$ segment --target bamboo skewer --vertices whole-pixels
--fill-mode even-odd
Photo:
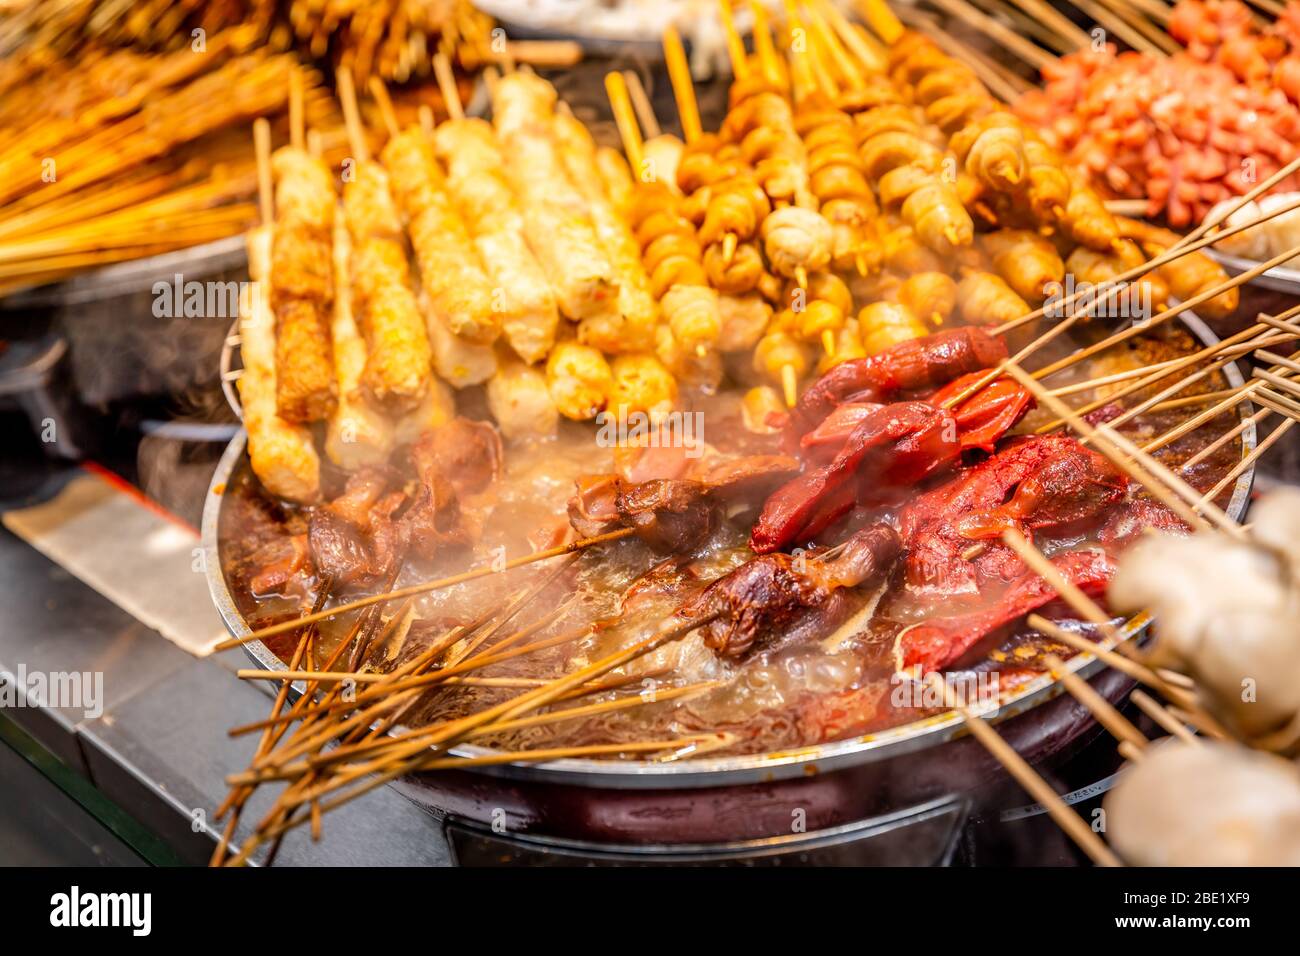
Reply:
[[[1056,58],[1001,23],[993,19],[963,0],[930,0],[934,5],[942,9],[947,13],[973,26],[986,34],[1004,48],[1010,51],[1038,70],[1048,68],[1056,62]]]
[[[689,69],[681,39],[675,27],[670,25],[664,29],[663,46],[668,70],[685,142],[689,144],[699,139],[702,134],[702,126]]]
[[[1190,745],[1198,746],[1202,743],[1192,734],[1163,707],[1145,692],[1136,688],[1129,696],[1135,705],[1169,734]]]
[[[620,540],[634,533],[634,529],[626,528],[583,539],[509,560],[498,570],[488,566],[430,581],[420,583],[357,599],[303,618],[259,629],[248,634],[232,638],[218,644],[214,650],[223,650],[282,633],[314,620],[322,620],[365,607],[442,589],[492,574],[511,570],[534,562],[577,552],[593,545]]]
[[[1203,368],[1185,376],[1108,423],[1109,427],[1116,428],[1172,395],[1217,371],[1236,358],[1229,352],[1233,346],[1244,343],[1252,336],[1264,333],[1259,340],[1252,342],[1252,349],[1261,345],[1278,343],[1277,332],[1269,332],[1264,324],[1260,323],[1215,344],[1178,359],[1172,369],[1155,371],[1110,394],[1073,410],[1075,414],[1082,416],[1161,381],[1178,371],[1189,368],[1197,363],[1226,352],[1226,356],[1212,361]],[[1043,433],[1056,429],[1064,423],[1062,418],[1040,427],[1037,431]],[[1035,378],[1044,377],[1039,373]]]
[[[438,758],[430,758],[426,752],[429,747],[437,746],[444,751],[462,740],[475,729],[498,722],[510,720],[550,703],[564,693],[594,677],[599,677],[689,633],[709,622],[710,617],[678,624],[558,679],[544,687],[530,691],[480,712],[450,722],[440,729],[418,740],[394,746],[392,754],[382,759],[350,768],[326,782],[293,794],[294,806],[326,796],[373,772],[379,775],[360,784],[346,796],[349,800]],[[231,862],[233,866],[244,862],[260,843],[304,822],[306,818],[301,816],[296,823],[290,818],[279,824],[270,824],[248,840]],[[268,821],[286,813],[283,798]],[[321,809],[328,809],[338,803],[324,803]],[[408,759],[418,754],[422,757],[417,762]]]
[[[1047,654],[1045,660],[1053,676],[1059,678],[1066,690],[1095,717],[1102,726],[1118,741],[1127,741],[1140,750],[1145,748],[1149,741],[1133,724],[1084,680],[1068,668],[1064,662],[1054,654]]]
[[[932,674],[926,679],[931,687],[941,694],[945,705],[957,713],[975,738],[985,747],[1026,791],[1043,806],[1052,818],[1098,866],[1122,866],[1121,862],[1105,844],[1022,757],[983,719],[958,702],[938,675]]]
[[[1154,269],[1174,261],[1181,257],[1209,246],[1223,239],[1256,227],[1278,216],[1300,208],[1300,198],[1275,210],[1264,213],[1249,221],[1232,226],[1210,236],[1192,233],[1162,253],[1141,264],[1116,275],[1102,297],[1094,303],[1093,308],[1109,302],[1122,291],[1120,284],[1139,278]],[[995,327],[991,332],[1001,335],[1043,317],[1046,313],[1046,307],[1040,307],[1016,319]],[[1068,309],[1089,292],[1085,288],[1060,301],[1059,308]],[[1224,291],[1226,287],[1219,287],[1219,292]],[[1081,315],[1091,315],[1090,310]]]
[[[645,131],[645,135],[651,139],[660,136],[662,132],[647,92],[638,73],[634,70],[623,70],[622,74],[640,127]]]

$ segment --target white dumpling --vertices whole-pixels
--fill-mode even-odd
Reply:
[[[1284,556],[1289,563],[1293,583],[1300,587],[1300,488],[1279,486],[1261,497],[1252,507],[1250,517],[1253,538]]]
[[[1112,847],[1128,864],[1147,866],[1300,866],[1300,774],[1295,766],[1278,757],[1230,744],[1206,742],[1198,746],[1167,739],[1150,747],[1141,761],[1126,768],[1104,802],[1106,836]]]
[[[1152,666],[1167,666],[1193,677],[1208,696],[1207,704],[1215,713],[1249,737],[1280,729],[1300,713],[1300,599],[1287,561],[1272,551],[1213,532],[1187,537],[1156,536],[1140,541],[1125,555],[1108,590],[1108,601],[1117,612],[1132,612],[1145,609],[1154,614],[1156,640],[1150,654]]]
[[[1258,258],[1265,259],[1278,255],[1290,249],[1300,247],[1300,208],[1279,215],[1264,224],[1268,232],[1270,247],[1266,255]],[[1300,193],[1293,192],[1264,196],[1259,201],[1260,214],[1266,214],[1295,203],[1300,197]],[[1300,266],[1300,255],[1286,261],[1283,265],[1292,268]]]
[[[1218,240],[1214,247],[1227,254],[1256,261],[1268,258],[1270,245],[1267,229],[1261,226]],[[1261,214],[1257,202],[1251,201],[1227,218],[1223,224],[1225,227],[1238,225],[1256,219]],[[1236,203],[1236,198],[1217,203],[1207,214],[1206,221],[1214,221]]]

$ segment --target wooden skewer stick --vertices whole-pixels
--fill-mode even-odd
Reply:
[[[1214,487],[1209,490],[1200,500],[1203,505],[1215,500],[1224,490],[1230,486],[1270,448],[1292,428],[1300,418],[1288,417],[1283,421],[1249,453],[1233,466]]]
[[[887,45],[893,45],[904,33],[903,26],[884,0],[857,0],[856,6],[863,19],[875,34]]]
[[[759,0],[749,0],[749,7],[753,21],[752,34],[755,48],[765,79],[778,88],[784,89],[788,87],[788,78],[782,68],[781,60],[777,55],[765,5]]]
[[[1185,472],[1198,463],[1213,454],[1229,442],[1235,439],[1253,424],[1257,424],[1273,412],[1270,408],[1264,408],[1242,421],[1232,429],[1208,445],[1179,466],[1180,472]]]
[[[641,80],[640,74],[635,70],[628,69],[622,71],[626,86],[639,123],[647,138],[654,138],[660,136],[662,132],[648,94]]]
[[[885,57],[878,52],[854,29],[853,25],[839,8],[829,0],[815,0],[816,7],[828,21],[844,45],[865,68],[876,73],[884,73],[888,65]]]
[[[1111,374],[1050,389],[1051,394],[1061,397],[1088,391],[1142,377],[1161,370],[1174,369],[1182,364],[1186,356],[1177,357]],[[1257,350],[1258,346],[1252,343],[1233,345],[1222,353],[1238,357]]]
[[[1279,208],[1263,214],[1247,222],[1240,223],[1209,236],[1202,234],[1193,239],[1186,237],[1160,254],[1113,277],[1108,288],[1101,297],[1097,297],[1091,308],[1080,313],[1074,312],[1064,321],[1068,322],[1076,315],[1082,317],[1092,315],[1092,309],[1110,302],[1123,291],[1123,284],[1146,274],[1156,268],[1229,237],[1254,228],[1278,216],[1300,208],[1300,198]],[[1046,307],[1042,307],[992,329],[993,334],[1001,335],[1041,318],[1046,314]],[[1070,309],[1080,298],[1089,293],[1089,289],[1081,289],[1060,302],[1058,307],[1063,310]]]
[[[1002,536],[1002,541],[1015,552],[1028,567],[1046,581],[1073,610],[1117,640],[1119,635],[1114,630],[1111,617],[1076,585],[1070,581],[1035,547],[1020,532],[1009,528]]]
[[[1113,0],[1084,0],[1092,8],[1101,13],[1110,13],[1108,20],[1093,19],[1100,23],[1134,49],[1140,49],[1158,56],[1170,56],[1182,49],[1174,38],[1130,7],[1124,7]]]
[[[748,79],[749,73],[749,65],[743,39],[740,35],[735,25],[731,5],[731,0],[719,0],[718,4],[722,26],[724,31],[728,54],[734,79],[739,82]]]
[[[1282,254],[1228,279],[1223,283],[1163,311],[1143,322],[1136,323],[1098,342],[1078,350],[1070,355],[1035,372],[1036,377],[1043,378],[1143,333],[1164,323],[1182,313],[1231,289],[1242,285],[1266,271],[1279,265],[1300,253],[1300,245]]]
[[[1114,277],[1112,286],[1086,309],[1075,311],[1049,328],[996,367],[944,402],[944,407],[953,408],[1004,374],[1008,365],[1022,361],[1064,333],[1102,304],[1113,299],[1124,288],[1121,284],[1237,231],[1252,227],[1285,210],[1276,210],[1249,223],[1244,223],[1208,239],[1202,235],[1189,242],[1187,237],[1158,256],[1141,265]],[[1139,325],[1135,325],[1085,349],[1077,351],[1054,365],[1035,373],[1036,377],[1044,377],[1144,331],[1192,306],[1215,296],[1265,271],[1277,263],[1266,263],[1182,304],[1175,309],[1168,310]],[[991,330],[993,334],[1001,335],[1046,315],[1045,306]],[[1061,309],[1067,309],[1088,290],[1080,290],[1061,303]],[[1300,199],[1293,204],[1288,204],[1286,210],[1300,207]]]
[[[1053,65],[1057,58],[963,0],[932,0],[933,4],[953,16],[964,21],[987,35],[1002,47],[1010,51],[1040,71]]]
[[[262,225],[266,227],[272,226],[274,222],[273,189],[271,163],[271,144],[269,122],[264,118],[260,118],[253,123],[254,140],[257,166],[259,209]]]
[[[1129,742],[1139,749],[1144,749],[1149,742],[1138,728],[1105,699],[1086,681],[1070,670],[1062,660],[1054,654],[1046,654],[1045,660],[1054,677],[1058,677],[1066,690],[1095,717],[1098,721],[1116,740]]]
[[[1136,688],[1131,694],[1130,698],[1136,706],[1168,733],[1189,744],[1199,746],[1202,742],[1187,730],[1186,726],[1174,718],[1164,707],[1143,691]]]
[[[695,695],[721,685],[724,682],[714,681],[693,684],[678,688],[669,688],[650,695],[635,695],[569,708],[555,710],[479,728],[468,735],[468,739],[476,739],[526,727],[537,726],[638,707]],[[258,779],[265,780],[294,779],[314,769],[378,753],[426,733],[427,728],[419,728],[402,734],[338,748],[318,754],[310,759],[282,766],[275,773]]]
[[[1149,453],[1170,443],[1199,427],[1243,401],[1252,398],[1262,386],[1262,379],[1253,379],[1241,388],[1234,390],[1212,407],[1188,420],[1144,446],[1142,451]],[[1179,466],[1179,471],[1185,471],[1206,458],[1237,436],[1253,423],[1257,423],[1273,413],[1273,409],[1266,407],[1241,422],[1229,432],[1220,437]],[[1275,363],[1269,372],[1278,373],[1289,369],[1300,373],[1300,352],[1294,353],[1290,359],[1261,348],[1256,354],[1261,358]],[[1296,328],[1274,317],[1260,315],[1264,323],[1282,329]]]
[[[381,116],[390,139],[395,138],[400,134],[400,128],[394,107],[384,84],[377,76],[371,76],[369,83],[369,88],[372,95],[379,107]]]
[[[605,75],[605,87],[621,140],[635,179],[640,183],[644,170],[643,141],[623,74],[616,71],[611,71]]]
[[[449,587],[495,573],[501,573],[530,563],[580,551],[590,546],[619,540],[633,534],[635,529],[619,529],[605,534],[579,540],[510,560],[498,571],[490,567],[483,567],[427,582],[423,582],[355,600],[305,617],[262,628],[245,635],[229,639],[216,646],[215,650],[224,650],[291,630],[314,620],[322,620],[365,607]]]
[[[691,75],[681,39],[675,27],[670,24],[665,30],[663,36],[663,49],[685,142],[689,144],[699,139],[702,134],[702,126]]]
[[[447,56],[440,51],[434,55],[432,63],[436,79],[449,116],[453,120],[464,120],[464,112],[451,64]]]
[[[1093,655],[1110,667],[1141,683],[1158,691],[1168,699],[1182,705],[1195,706],[1195,698],[1186,691],[1171,684],[1146,665],[1113,650],[1106,649],[1084,638],[1037,614],[1030,614],[1026,619],[1027,624],[1050,638],[1073,648],[1076,652]],[[1121,643],[1118,647],[1128,647]]]
[[[1090,36],[1061,12],[1042,0],[1010,0],[1010,2],[1030,16],[1045,24],[1065,40],[1070,45],[1065,52],[1087,48],[1091,42]]]
[[[294,808],[338,790],[372,772],[380,774],[345,795],[349,799],[382,785],[414,769],[429,769],[428,747],[437,745],[443,751],[463,740],[471,731],[489,724],[509,720],[548,704],[580,684],[609,672],[684,636],[712,619],[707,617],[676,625],[552,682],[545,687],[530,691],[482,711],[451,722],[440,732],[414,742],[398,746],[388,758],[348,769],[325,782],[282,798],[267,820],[279,819],[280,815],[292,813]],[[304,822],[304,818],[290,818],[259,831],[247,840],[231,864],[236,865],[246,860],[262,842]],[[423,755],[419,761],[409,760],[417,754]],[[322,804],[322,809],[328,809],[331,804]]]
[[[304,105],[303,101],[304,95],[302,74],[298,65],[289,69],[289,111],[291,143],[295,149],[302,149],[305,142]]]
[[[360,162],[369,162],[370,154],[359,112],[355,89],[350,68],[341,65],[336,73],[339,97],[341,102],[351,150],[355,155],[355,159]]]
[[[298,817],[288,817],[250,837],[238,854],[227,862],[227,866],[242,866],[260,845],[308,822],[313,812],[324,814],[400,777],[409,773],[523,762],[542,762],[583,757],[668,751],[704,739],[711,739],[713,735],[692,735],[669,740],[632,742],[623,744],[591,745],[495,753],[476,757],[441,757],[418,760],[408,759],[382,775],[363,782],[352,790],[319,803],[318,809]],[[305,803],[315,804],[320,796],[311,796],[295,804],[295,808]]]
[[[1289,419],[1300,417],[1300,404],[1268,388],[1261,387],[1254,393],[1253,397],[1256,402]]]
[[[1120,860],[1029,764],[981,717],[975,715],[955,698],[939,675],[933,673],[927,676],[927,683],[941,695],[945,705],[959,714],[972,734],[1002,765],[1023,788],[1042,805],[1053,819],[1098,866],[1122,866]]]
[[[1082,416],[1113,402],[1154,385],[1174,375],[1176,371],[1188,368],[1207,359],[1214,359],[1204,367],[1181,378],[1108,423],[1111,428],[1115,429],[1172,395],[1217,371],[1236,358],[1229,350],[1263,331],[1263,336],[1251,343],[1252,347],[1280,342],[1275,331],[1269,331],[1261,322],[1217,343],[1177,359],[1173,369],[1155,371],[1108,395],[1095,400],[1074,410],[1076,414]],[[1064,420],[1058,419],[1035,430],[1040,434],[1059,428]],[[1225,357],[1215,359],[1219,354]]]

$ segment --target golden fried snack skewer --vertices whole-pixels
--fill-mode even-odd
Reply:
[[[500,292],[489,277],[467,227],[453,199],[446,180],[436,160],[431,137],[416,124],[390,138],[382,152],[383,163],[388,172],[418,261],[423,292],[450,332],[472,344],[489,345],[501,333]]]
[[[660,302],[661,320],[656,330],[655,353],[673,375],[693,386],[716,387],[721,378],[721,363],[709,346],[717,342],[724,329],[718,293],[710,285],[701,263],[703,253],[693,223],[683,214],[684,197],[671,185],[654,176],[635,183],[629,218],[650,283],[650,291]],[[606,77],[606,90],[626,154],[633,168],[647,169],[640,132],[622,75]]]
[[[241,309],[240,324],[241,350],[244,371],[238,382],[251,466],[269,493],[295,502],[309,503],[319,499],[319,458],[309,428],[280,418],[276,408],[275,323],[267,285],[272,261],[273,223],[269,126],[263,118],[254,124],[259,174],[259,187],[263,224],[248,233],[250,275],[254,282],[249,308]]]
[[[608,353],[643,352],[652,348],[659,310],[641,259],[640,249],[626,221],[618,213],[605,190],[594,141],[584,125],[570,114],[557,110],[552,119],[552,131],[571,182],[586,202],[586,209],[613,270],[618,287],[617,307],[614,312],[584,320],[578,327],[578,340]],[[622,74],[610,74],[621,80]]]
[[[608,362],[598,350],[575,341],[563,341],[557,343],[548,357],[546,371],[549,392],[559,413],[575,421],[590,420],[608,408],[614,395],[614,378]]]
[[[526,242],[524,217],[506,176],[506,165],[491,125],[483,120],[464,117],[446,56],[435,56],[435,70],[452,117],[438,128],[434,136],[434,151],[447,169],[449,186],[493,282],[501,315],[502,334],[514,352],[530,364],[544,359],[554,341],[560,318],[555,296],[539,262]]]
[[[486,387],[488,407],[505,438],[512,441],[544,440],[556,435],[558,424],[558,410],[551,394],[547,377],[543,369],[530,365],[510,354],[499,357],[497,371],[488,381]]]
[[[548,277],[562,312],[573,321],[601,318],[618,306],[617,277],[585,209],[583,197],[570,183],[550,129],[557,95],[549,83],[534,75],[518,72],[498,79],[493,86],[494,125],[503,148],[512,161],[506,166],[524,215],[528,241]]]
[[[429,336],[414,293],[401,220],[392,196],[388,175],[381,165],[371,160],[360,119],[350,72],[344,67],[339,72],[339,90],[354,157],[351,173],[343,187],[343,208],[351,243],[350,269],[354,320],[363,332],[367,353],[360,384],[380,408],[392,415],[402,415],[419,407],[430,391],[432,379]]]
[[[276,318],[277,409],[282,418],[303,423],[327,419],[335,403],[329,319],[333,293],[331,241],[336,200],[332,178],[323,162],[299,147],[285,146],[271,158],[275,181],[276,226],[272,242],[271,302]]]
[[[336,219],[333,243],[335,287],[332,327],[335,374],[339,400],[328,422],[324,451],[333,462],[348,472],[370,465],[381,465],[387,461],[393,442],[393,423],[370,400],[362,385],[367,356],[366,345],[353,315],[350,271],[351,241],[346,225],[341,216]]]

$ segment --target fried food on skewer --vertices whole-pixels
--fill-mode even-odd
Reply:
[[[1159,268],[1157,273],[1166,280],[1172,294],[1183,302],[1228,281],[1228,275],[1221,265],[1201,251],[1184,254]],[[1119,217],[1117,221],[1122,235],[1139,243],[1150,256],[1159,256],[1180,240],[1174,232],[1148,223]],[[1198,313],[1214,320],[1226,319],[1236,311],[1240,302],[1239,289],[1234,287],[1200,304],[1197,308]]]
[[[1038,233],[1027,230],[1003,229],[982,236],[982,246],[990,258],[997,272],[1015,292],[1028,302],[1040,304],[1049,293],[1049,285],[1064,282],[1065,266],[1054,245]]]
[[[608,362],[597,349],[574,341],[561,341],[553,348],[547,360],[546,372],[550,394],[558,411],[566,417],[578,421],[590,420],[608,408],[614,395],[614,378]]]
[[[271,256],[271,305],[276,319],[276,402],[279,416],[287,420],[302,423],[326,419],[334,408],[335,396],[330,328],[330,311],[333,295],[331,239],[336,198],[332,178],[324,162],[299,147],[285,146],[271,158],[275,181],[276,219]]]
[[[278,497],[301,503],[316,502],[320,493],[320,462],[309,427],[283,419],[277,412],[276,330],[266,282],[270,272],[273,227],[262,226],[249,231],[248,238],[250,274],[254,281],[251,308],[241,311],[240,326],[243,373],[237,382],[247,434],[250,463],[254,473],[268,492]]]
[[[621,354],[614,356],[610,364],[613,381],[610,405],[621,418],[637,413],[648,415],[650,420],[656,422],[673,409],[677,402],[678,386],[674,376],[655,355],[642,353],[638,354]]]
[[[493,90],[494,124],[504,152],[512,158],[506,168],[524,215],[528,243],[541,262],[562,311],[571,320],[598,319],[618,307],[618,281],[587,212],[584,199],[570,181],[551,129],[557,95],[553,87],[536,75],[514,72],[497,81]]]
[[[434,143],[438,158],[446,165],[449,187],[468,225],[476,247],[499,296],[502,332],[513,351],[530,364],[542,360],[554,342],[559,320],[555,296],[538,260],[527,244],[525,220],[507,180],[506,165],[490,123],[478,118],[446,120],[436,131]]]
[[[422,288],[431,305],[451,333],[475,345],[489,345],[501,332],[501,318],[493,287],[468,229],[455,204],[435,156],[431,137],[418,126],[413,126],[391,138],[382,151],[382,158],[392,180],[394,194],[403,213],[420,270]]]
[[[241,353],[244,370],[237,383],[248,440],[248,451],[252,470],[269,493],[295,502],[310,503],[320,498],[320,462],[309,428],[282,418],[277,409],[276,326],[270,290],[274,225],[272,171],[269,124],[263,119],[253,124],[263,225],[250,231],[247,240],[250,276],[254,282],[248,304],[240,312]]]
[[[1031,311],[1029,305],[999,276],[991,272],[972,269],[958,284],[956,299],[962,320],[970,325],[995,326],[1017,319]]]
[[[346,471],[353,471],[361,467],[385,464],[393,443],[393,423],[371,400],[362,385],[367,359],[366,343],[359,330],[353,313],[350,270],[351,241],[342,216],[335,223],[333,246],[335,286],[332,329],[335,375],[338,392],[337,406],[329,419],[324,449],[331,460]]]
[[[653,350],[659,361],[679,380],[708,389],[716,388],[721,379],[721,362],[711,355],[722,328],[718,291],[711,287],[701,260],[703,255],[695,227],[684,211],[686,201],[675,186],[658,178],[657,167],[648,165],[643,153],[640,131],[622,73],[607,74],[606,89],[630,163],[652,175],[635,183],[628,218],[648,277],[650,293],[660,304],[660,321],[654,330]]]
[[[616,210],[605,189],[598,162],[596,145],[586,127],[572,115],[557,111],[553,118],[552,129],[570,179],[585,199],[586,209],[613,270],[618,285],[617,308],[605,315],[584,320],[578,328],[578,340],[608,353],[645,352],[653,347],[655,327],[659,312],[642,259],[639,246],[626,221]]]
[[[418,407],[431,385],[429,337],[413,289],[401,221],[390,192],[387,172],[376,163],[358,159],[352,181],[344,183],[343,208],[351,240],[352,308],[365,337],[367,356],[361,384],[380,407],[397,416]]]
[[[558,423],[558,411],[550,393],[547,377],[544,371],[511,356],[502,356],[495,374],[488,380],[486,388],[488,406],[502,433],[509,440],[533,440],[550,438],[556,434]]]

